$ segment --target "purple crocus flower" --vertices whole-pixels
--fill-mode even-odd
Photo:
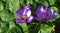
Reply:
[[[53,11],[53,9],[52,8],[48,8],[46,12],[46,19],[48,20],[56,18],[58,15],[58,13]]]
[[[36,15],[35,19],[38,21],[41,21],[46,18],[46,13],[47,7],[45,6],[38,6],[37,10],[36,11]]]
[[[25,6],[27,7],[21,7],[17,13],[16,12],[17,17],[16,22],[21,22],[19,23],[27,22],[28,23],[32,21],[33,17],[31,14],[31,8],[30,10],[31,6],[29,5]]]
[[[57,12],[53,12],[53,9],[51,8],[49,8],[45,6],[38,6],[37,10],[36,11],[36,15],[35,19],[38,21],[47,21],[51,19],[56,18],[58,14]]]

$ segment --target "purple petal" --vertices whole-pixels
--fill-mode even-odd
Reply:
[[[40,16],[40,14],[46,14],[47,7],[45,6],[38,6],[37,11],[36,9],[36,14],[39,18]]]
[[[27,8],[27,10],[31,8],[30,4],[29,6],[28,4],[25,8],[26,10]]]
[[[34,17],[35,20],[40,21],[40,18],[38,17]]]
[[[23,23],[27,21],[23,20],[22,20],[18,18],[17,17],[16,22]]]
[[[31,9],[30,11],[31,6],[29,5],[27,5],[24,10],[23,16],[24,15],[26,15],[28,18],[31,14]]]
[[[56,11],[53,16],[55,17],[52,18],[56,18],[58,15],[58,13]]]
[[[35,17],[35,20],[40,21],[46,21],[46,19],[45,18],[41,19],[39,17]]]
[[[54,13],[52,8],[48,8],[46,14],[46,19],[53,19],[53,13]]]
[[[47,10],[47,14],[48,12],[50,15],[54,15],[52,14],[54,13],[52,8],[48,8]]]
[[[18,18],[21,18],[24,11],[24,7],[21,7],[17,13],[16,14]]]
[[[37,13],[38,16],[36,16],[40,18],[39,19],[47,18],[46,17],[46,13],[42,12],[39,14]]]
[[[27,20],[28,23],[32,22],[33,18],[33,16],[30,16]]]

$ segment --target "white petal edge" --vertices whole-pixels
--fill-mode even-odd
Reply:
[[[33,18],[33,16],[31,16],[30,15],[29,20],[32,20]]]
[[[43,13],[44,11],[43,6],[42,5],[41,10]]]
[[[53,9],[51,7],[51,11],[53,15]]]
[[[30,17],[31,13],[31,10],[28,10],[27,12],[27,16]]]
[[[43,5],[40,10],[43,12],[45,12],[47,11],[43,9]],[[47,8],[46,7],[46,9],[47,9]]]

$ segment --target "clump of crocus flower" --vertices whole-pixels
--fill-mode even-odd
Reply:
[[[40,21],[46,21],[47,22],[49,20],[56,18],[58,15],[58,13],[53,11],[53,9],[51,8],[49,8],[45,6],[38,6],[36,12],[35,20]],[[31,8],[30,10],[31,6],[29,5],[25,6],[27,7],[20,7],[19,11],[16,13],[17,17],[16,22],[20,22],[21,23],[25,22],[29,23],[32,22],[33,18],[33,16],[31,14]]]
[[[47,22],[49,20],[56,18],[58,15],[58,13],[53,11],[53,9],[51,8],[49,8],[45,6],[38,6],[36,11],[36,15],[35,19],[38,21],[46,21]]]
[[[22,7],[24,6],[20,7],[20,8],[18,12],[16,13],[17,17],[16,22],[25,23],[23,22],[27,23],[30,23],[32,21],[33,17],[31,14],[31,8],[30,10],[31,6],[29,5],[25,6],[27,7]]]

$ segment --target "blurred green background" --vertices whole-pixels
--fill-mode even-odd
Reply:
[[[57,31],[59,32],[60,27],[58,26],[60,23],[60,0],[0,0],[0,33],[55,33]],[[32,7],[32,14],[35,15],[35,13],[34,13],[38,5],[43,5],[44,6],[51,7],[55,10],[54,11],[59,13],[58,17],[52,20],[51,21],[50,19],[48,23],[42,22],[43,23],[36,21],[31,22],[33,23],[16,23],[15,18],[16,20],[16,12],[19,10],[20,6],[26,6],[28,2],[29,2]],[[56,29],[55,30],[55,28],[56,28]],[[57,29],[58,27],[58,30]]]

